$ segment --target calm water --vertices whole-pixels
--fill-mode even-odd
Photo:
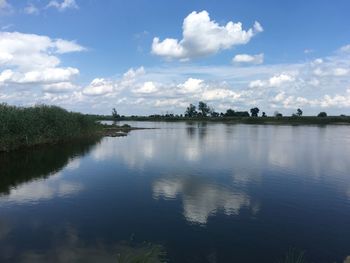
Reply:
[[[350,253],[350,127],[344,126],[264,126],[191,123],[132,123],[137,126],[157,127],[161,129],[132,131],[127,137],[85,141],[0,155],[0,262],[130,262],[117,259],[139,255],[156,254],[155,259],[160,251],[166,252],[166,259],[171,262],[277,262],[292,248],[305,251],[308,262],[321,263],[343,262]]]

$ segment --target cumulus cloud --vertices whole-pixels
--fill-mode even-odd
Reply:
[[[272,87],[278,87],[282,85],[283,83],[290,82],[294,80],[294,77],[290,75],[286,74],[280,74],[275,76],[274,76],[269,79],[269,85]]]
[[[47,36],[32,34],[27,34],[16,32],[0,32],[0,86],[5,85],[12,85],[35,84],[39,85],[56,84],[56,89],[58,92],[57,86],[62,82],[67,83],[80,73],[77,68],[60,66],[61,62],[58,56],[60,54],[82,51],[86,49],[73,41],[69,41],[61,39],[52,39]]]
[[[0,100],[13,104],[30,105],[37,103],[55,104],[73,110],[108,114],[110,108],[116,107],[121,114],[156,114],[168,112],[175,113],[183,113],[188,105],[202,100],[206,102],[217,111],[225,111],[229,108],[236,110],[248,110],[252,107],[258,106],[263,111],[270,115],[277,110],[286,114],[292,114],[298,107],[302,108],[305,114],[316,114],[320,111],[326,110],[330,114],[346,114],[350,107],[350,81],[348,73],[350,68],[349,55],[345,53],[333,52],[332,56],[319,58],[295,64],[259,65],[253,64],[248,67],[234,66],[202,66],[185,64],[169,67],[140,68],[132,68],[117,77],[109,78],[97,76],[87,86],[74,84],[74,77],[78,75],[79,71],[73,68],[61,66],[60,53],[71,50],[51,43],[57,41],[49,38],[46,42],[40,40],[34,50],[28,53],[33,63],[26,64],[27,61],[19,59],[17,52],[0,49]],[[322,74],[314,74],[319,69]],[[12,46],[16,50],[16,41]]]
[[[151,81],[147,81],[149,82],[142,83],[144,84],[139,88],[133,90],[134,93],[143,94],[148,94],[153,93],[158,91],[158,89],[155,84]]]
[[[79,74],[79,70],[75,68],[67,67],[69,68],[51,68],[40,70],[29,71],[24,73],[18,72],[14,72],[11,70],[7,70],[3,71],[0,75],[0,82],[10,84],[43,84],[54,83],[65,82],[71,80],[73,76]]]
[[[220,100],[229,99],[234,101],[235,100],[239,98],[240,98],[241,94],[238,93],[228,89],[224,89],[220,88],[219,89],[215,88],[216,89],[209,89],[203,92],[202,97],[201,95],[202,100],[207,101]]]
[[[178,85],[178,92],[181,93],[185,94],[190,93],[197,93],[202,91],[204,87],[204,82],[202,79],[188,78],[185,82]]]
[[[83,94],[87,95],[96,96],[114,92],[115,86],[113,82],[102,78],[96,78],[83,90]]]
[[[264,55],[265,54],[261,53],[256,55],[243,54],[239,54],[235,56],[234,57],[232,60],[233,63],[241,63],[258,64],[262,64],[264,60]]]
[[[279,87],[286,83],[287,83],[291,82],[295,80],[295,78],[293,75],[285,73],[280,73],[282,74],[275,75],[271,77],[267,80],[259,80],[261,79],[251,81],[249,84],[249,87],[252,88],[274,87]]]
[[[164,57],[168,59],[175,59],[186,60],[197,57],[201,57],[217,53],[222,50],[230,49],[234,46],[248,43],[255,34],[263,31],[263,29],[259,22],[255,22],[254,27],[247,30],[244,30],[241,22],[235,23],[231,21],[224,25],[220,25],[215,21],[210,19],[208,12],[204,10],[200,12],[193,12],[186,17],[183,22],[183,36],[182,40],[171,38],[167,38],[161,41],[158,37],[153,38],[152,49],[152,53],[156,55]]]
[[[68,9],[78,9],[78,5],[77,5],[75,0],[64,0],[61,2],[59,2],[55,0],[52,1],[51,0],[47,6],[47,8],[55,8],[59,10],[60,11],[64,11]]]

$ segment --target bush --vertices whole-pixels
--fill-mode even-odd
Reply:
[[[42,143],[57,142],[62,140],[80,136],[84,134],[89,134],[97,130],[97,125],[94,118],[78,113],[69,112],[59,107],[55,106],[40,105],[38,106],[25,108],[23,107],[10,106],[6,104],[0,104],[0,151],[7,151],[24,145],[28,146]]]
[[[327,117],[327,113],[325,112],[321,112],[316,116],[319,117]]]

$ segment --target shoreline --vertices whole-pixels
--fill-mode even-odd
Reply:
[[[127,117],[118,119],[117,122],[124,121],[133,121],[148,122],[146,121],[155,122],[212,122],[216,123],[239,124],[247,124],[270,125],[350,125],[350,117],[346,116],[345,117],[337,116],[321,117],[306,116],[302,117],[196,117],[192,118],[176,117],[166,117],[162,118],[144,117]],[[114,121],[109,119],[108,119],[107,119],[101,121],[105,121]]]
[[[301,117],[297,118],[293,117],[278,117],[280,118],[272,117],[228,117],[214,118],[210,117],[206,118],[160,118],[138,117],[136,118],[123,118],[117,121],[162,122],[180,122],[193,123],[197,122],[201,123],[206,122],[228,124],[262,125],[272,125],[295,126],[316,126],[339,125],[343,125],[345,126],[350,125],[350,117],[326,117],[322,118],[318,117]],[[99,124],[94,131],[89,131],[76,136],[52,139],[47,138],[42,141],[38,140],[33,143],[26,143],[25,141],[4,148],[0,148],[0,153],[6,153],[18,150],[33,148],[41,146],[58,145],[56,144],[91,138],[116,137],[126,137],[131,131],[135,130],[158,129],[156,128],[133,127],[127,124],[122,125],[110,124]]]
[[[115,125],[106,125],[105,124],[97,128],[96,131],[83,134],[77,136],[55,139],[46,139],[42,141],[38,141],[34,143],[28,144],[24,143],[18,144],[15,146],[7,148],[0,148],[0,154],[29,149],[33,149],[38,147],[47,146],[52,146],[57,145],[61,143],[65,143],[74,142],[81,140],[86,140],[94,138],[99,139],[106,137],[124,137],[128,135],[130,131],[136,130],[155,129],[157,128],[146,128],[132,127],[128,125],[121,126]]]

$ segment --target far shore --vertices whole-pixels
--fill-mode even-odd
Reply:
[[[22,148],[26,148],[38,145],[47,145],[89,137],[120,137],[125,136],[132,130],[148,129],[150,128],[133,127],[127,124],[121,125],[116,125],[121,121],[142,121],[165,122],[212,122],[230,124],[278,125],[350,125],[350,116],[327,116],[325,112],[323,116],[296,116],[286,117],[278,116],[274,117],[260,116],[249,116],[248,112],[235,112],[231,110],[227,111],[226,115],[209,116],[205,114],[196,113],[196,115],[191,117],[182,115],[175,115],[171,114],[163,115],[139,116],[120,116],[115,111],[115,116],[107,115],[93,115],[71,112],[59,107],[55,106],[40,105],[32,107],[18,107],[5,104],[0,104],[0,144],[0,152],[6,152]],[[228,116],[230,112],[234,114],[242,114],[245,116]],[[100,121],[113,121],[113,124],[104,124]]]
[[[185,117],[176,117],[178,116],[170,117],[159,117],[137,116],[133,116],[131,117],[121,117],[117,119],[109,118],[105,118],[100,120],[109,121],[136,121],[169,122],[219,122],[231,124],[250,124],[273,125],[350,125],[350,116],[333,116],[323,117],[307,116],[293,117],[295,116],[287,117],[191,117],[193,118]]]

